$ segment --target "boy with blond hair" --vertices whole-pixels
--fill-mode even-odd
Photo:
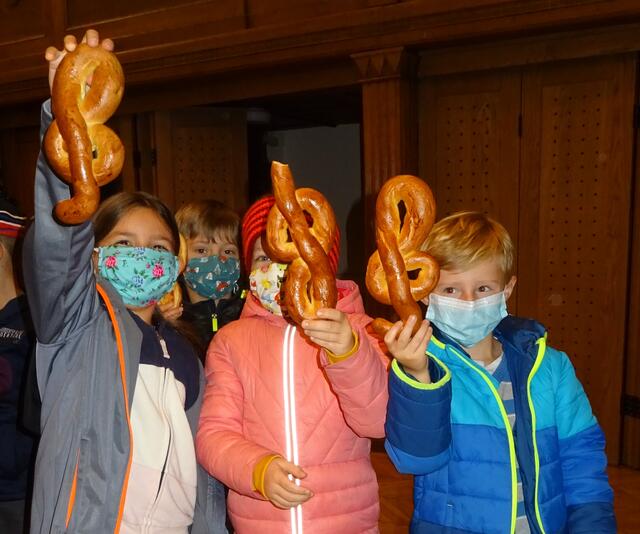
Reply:
[[[238,283],[241,271],[239,239],[240,219],[236,212],[221,202],[213,200],[191,201],[180,208],[176,214],[176,220],[180,232],[186,240],[188,261],[183,277],[188,300],[184,305],[182,320],[192,325],[198,336],[201,346],[206,349],[214,336],[224,325],[239,318],[244,302]]]
[[[414,337],[411,333],[415,320],[395,324],[384,339],[393,357],[386,426],[386,448],[398,471],[415,475],[414,512],[410,529],[411,533],[616,533],[612,491],[607,478],[604,436],[567,355],[547,346],[545,329],[540,323],[508,315],[506,303],[517,281],[513,273],[513,241],[502,225],[480,213],[463,211],[437,222],[423,247],[441,264],[440,280],[429,298],[426,319]]]

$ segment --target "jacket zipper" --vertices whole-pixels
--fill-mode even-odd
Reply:
[[[534,497],[534,507],[535,515],[541,534],[546,534],[542,521],[538,502],[539,480],[540,460],[538,450],[536,434],[536,414],[531,395],[531,384],[532,380],[542,363],[546,352],[546,333],[545,336],[537,340],[538,349],[535,361],[527,379],[527,399],[531,415],[532,437],[534,456],[535,482]]]
[[[160,478],[158,484],[157,492],[151,507],[147,513],[145,519],[145,531],[148,532],[152,525],[152,520],[156,511],[165,476],[172,443],[172,430],[167,417],[166,416],[166,408],[165,404],[166,398],[167,372],[166,366],[164,369],[162,386],[160,398],[162,408],[161,412],[164,422],[166,423],[169,430],[169,440],[166,448],[166,452]],[[156,333],[158,340],[163,352],[163,357],[166,359],[170,359],[167,346],[165,341],[156,330]]]
[[[515,443],[512,429],[504,405],[497,390],[491,381],[491,379],[486,372],[477,368],[470,362],[468,358],[462,355],[456,350],[451,348],[452,352],[468,366],[481,376],[481,377],[489,387],[497,403],[507,434],[509,449],[510,464],[512,487],[512,499],[510,529],[510,533],[514,534],[516,526],[517,510],[517,479],[516,466]]]

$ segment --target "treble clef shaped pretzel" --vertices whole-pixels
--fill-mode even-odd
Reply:
[[[366,275],[366,283],[369,293],[379,302],[393,306],[403,322],[413,315],[417,318],[414,334],[420,326],[421,312],[417,302],[426,297],[433,289],[439,280],[439,266],[429,254],[419,249],[430,231],[435,219],[435,201],[431,190],[425,182],[419,178],[411,175],[399,175],[387,181],[378,194],[376,205],[376,234],[377,250],[369,259]],[[376,319],[371,326],[382,337],[390,327],[392,323],[383,319]],[[416,273],[416,277],[409,277],[409,272]],[[404,214],[400,211],[403,203]]]
[[[124,87],[124,75],[120,64],[114,54],[101,47],[93,47],[81,42],[73,52],[68,52],[58,67],[52,89],[52,110],[55,118],[45,135],[43,147],[50,165],[59,177],[71,186],[72,197],[57,204],[54,215],[64,224],[79,224],[89,219],[97,209],[100,198],[99,187],[113,180],[120,174],[124,160],[124,148],[118,136],[104,124],[115,112],[122,98]]]
[[[269,213],[266,232],[266,251],[273,260],[283,263],[289,263],[283,288],[285,307],[292,320],[299,324],[305,319],[315,319],[318,308],[335,308],[337,301],[337,291],[335,277],[327,254],[335,238],[336,224],[334,212],[325,197],[318,191],[308,188],[295,189],[293,177],[288,166],[274,161],[271,168],[272,185],[276,203]],[[310,226],[304,212],[309,215],[312,221]]]

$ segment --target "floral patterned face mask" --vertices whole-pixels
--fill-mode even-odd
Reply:
[[[251,292],[260,302],[263,307],[275,315],[282,315],[281,304],[281,287],[288,265],[273,262],[266,266],[266,265],[251,272],[249,279],[249,288]]]
[[[170,252],[140,247],[110,246],[98,248],[98,272],[106,280],[111,283],[118,292],[126,305],[132,307],[143,308],[153,305],[165,294],[171,289],[177,278],[178,272],[178,258]]]

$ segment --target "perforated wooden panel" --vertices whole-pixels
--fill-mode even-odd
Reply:
[[[203,199],[216,199],[241,212],[246,205],[248,177],[247,172],[246,125],[243,112],[236,110],[203,109],[176,111],[169,113],[156,113],[154,126],[157,158],[157,194],[175,209],[189,201]]]
[[[517,72],[493,73],[446,77],[424,80],[421,94],[420,161],[421,176],[434,188],[439,218],[461,210],[481,211],[500,219],[516,240],[518,231],[517,214],[519,150],[518,121],[520,102],[520,78]]]
[[[565,351],[569,354],[607,436],[609,459],[617,463],[620,431],[620,403],[624,340],[631,180],[632,106],[634,61],[625,57],[585,61],[532,69],[526,73],[523,82],[524,121],[520,234],[530,237],[520,241],[520,311],[539,319],[548,327],[550,344]]]
[[[174,145],[174,179],[175,201],[177,206],[198,198],[228,199],[234,197],[233,186],[234,177],[233,152],[233,143],[231,131],[227,128],[215,127],[202,127],[200,128],[176,128],[173,133]]]

